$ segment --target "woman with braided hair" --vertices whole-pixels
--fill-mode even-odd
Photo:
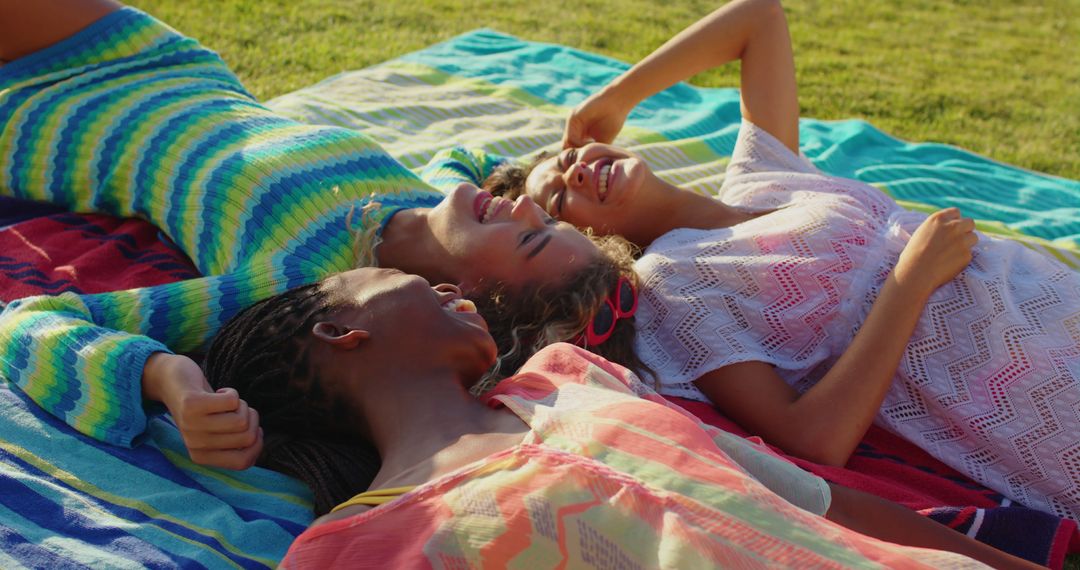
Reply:
[[[357,269],[271,297],[242,311],[223,327],[207,353],[206,370],[212,386],[233,388],[260,410],[267,433],[374,447],[382,463],[368,490],[351,499],[315,481],[317,501],[341,505],[298,538],[281,564],[285,568],[413,568],[434,565],[461,567],[581,567],[600,556],[628,567],[815,567],[875,562],[890,567],[968,567],[974,562],[951,554],[879,542],[859,533],[902,544],[955,551],[1001,568],[1035,567],[886,501],[834,486],[753,444],[703,424],[649,390],[624,369],[569,344],[554,344],[534,356],[518,375],[505,380],[479,401],[469,391],[491,365],[498,352],[484,320],[453,285],[431,285],[422,278],[387,269]]]
[[[869,184],[827,175],[799,156],[799,112],[791,44],[783,10],[776,0],[736,0],[693,25],[579,105],[567,121],[564,150],[526,172],[520,166],[498,174],[486,184],[509,197],[524,191],[555,217],[605,233],[619,233],[647,250],[635,265],[644,284],[634,351],[656,374],[661,393],[713,403],[721,412],[788,453],[827,465],[844,465],[872,422],[888,428],[969,477],[1027,507],[1080,521],[1080,275],[1057,260],[1012,241],[976,235],[973,222],[952,208],[929,215],[902,209],[894,200]],[[698,72],[739,58],[743,122],[718,200],[659,180],[639,157],[609,145],[633,107],[648,96]]]
[[[163,402],[175,418],[194,462],[239,469],[253,464],[263,446],[257,412],[230,390],[211,391],[197,363],[180,353],[200,352],[226,319],[257,300],[362,265],[396,267],[437,281],[456,283],[490,315],[508,371],[539,345],[577,334],[622,274],[632,277],[629,256],[612,256],[627,249],[615,240],[592,241],[567,224],[555,222],[526,197],[511,202],[463,184],[444,195],[418,178],[363,133],[349,129],[301,124],[278,115],[254,100],[216,54],[144,13],[107,0],[0,1],[0,195],[59,203],[75,210],[143,217],[155,223],[187,254],[206,277],[149,288],[101,294],[32,297],[10,303],[0,315],[0,373],[41,406],[85,434],[119,445],[129,445],[146,427],[143,399]],[[535,309],[523,301],[536,297],[552,299],[549,305]],[[493,165],[480,156],[473,166],[482,174]]]

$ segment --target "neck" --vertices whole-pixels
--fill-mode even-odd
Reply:
[[[659,191],[649,193],[653,198],[651,207],[638,209],[643,218],[631,224],[638,231],[627,233],[626,237],[640,247],[646,247],[659,237],[677,228],[706,229],[713,229],[731,226],[746,220],[753,216],[725,204],[719,200],[690,190],[680,188],[660,179],[656,179]]]
[[[383,388],[376,394],[365,395],[363,411],[370,437],[380,454],[382,465],[370,488],[423,483],[441,474],[445,469],[457,467],[442,460],[447,454],[441,452],[465,447],[486,435],[496,436],[521,432],[526,427],[514,414],[488,407],[469,394],[451,372],[428,374],[422,381],[410,382],[399,373],[384,377],[394,380],[374,383]]]
[[[457,281],[444,264],[448,257],[444,249],[438,242],[431,231],[428,216],[431,210],[427,208],[414,208],[399,211],[392,217],[383,230],[381,242],[376,249],[377,260],[380,267],[393,268],[423,277],[434,283],[448,282],[453,283]]]

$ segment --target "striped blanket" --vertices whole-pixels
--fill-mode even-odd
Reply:
[[[237,473],[201,468],[189,462],[175,427],[166,415],[157,415],[135,449],[111,447],[80,436],[4,386],[0,391],[0,567],[272,567],[311,518],[309,491],[292,479],[259,468]],[[528,42],[483,29],[371,68],[345,73],[269,102],[269,106],[289,116],[310,122],[348,126],[368,132],[406,165],[419,171],[438,150],[458,143],[513,157],[557,145],[567,108],[626,67],[623,63],[564,47]],[[952,147],[897,141],[861,121],[802,121],[803,152],[822,170],[874,183],[911,207],[927,209],[955,204],[980,221],[982,230],[1012,237],[1080,269],[1080,183],[1021,170]],[[738,93],[729,89],[701,89],[681,84],[651,99],[634,112],[619,142],[642,154],[663,177],[706,193],[718,188],[738,130]],[[17,261],[0,262],[0,277],[26,285],[31,277]],[[69,277],[53,275],[48,287],[64,287],[66,277],[78,288],[84,285],[73,272]],[[1043,553],[1051,565],[1060,565],[1060,549]],[[0,217],[17,214],[9,203],[0,204]],[[83,222],[63,218],[51,222],[77,228]],[[10,232],[29,227],[19,224],[0,231]]]

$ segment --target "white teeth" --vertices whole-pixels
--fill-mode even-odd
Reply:
[[[608,189],[607,185],[611,169],[611,165],[609,164],[601,168],[599,179],[599,183],[598,194],[602,197],[606,194]]]
[[[457,298],[450,301],[443,306],[444,309],[450,312],[458,312],[473,313],[477,312],[475,304],[470,300],[461,298]]]
[[[495,209],[496,199],[491,199],[487,204],[481,217],[481,223],[487,223]]]

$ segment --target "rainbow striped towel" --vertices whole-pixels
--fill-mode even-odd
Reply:
[[[189,462],[174,425],[164,416],[157,416],[137,447],[129,450],[104,445],[76,434],[4,386],[0,389],[0,567],[258,567],[275,565],[295,535],[310,522],[310,495],[297,481],[258,468],[236,473],[200,468]],[[621,62],[559,46],[528,42],[488,30],[479,30],[377,66],[343,74],[269,102],[270,106],[297,119],[359,128],[371,133],[406,164],[418,170],[439,150],[458,143],[513,157],[557,145],[567,108],[627,67]],[[1080,268],[1080,183],[1038,174],[991,161],[949,146],[899,142],[861,121],[802,121],[803,152],[825,171],[874,183],[915,208],[933,208],[956,204],[983,221],[983,230],[1011,236]],[[739,119],[737,91],[679,85],[654,97],[635,111],[619,143],[636,149],[668,179],[707,192],[718,187],[736,136]]]

